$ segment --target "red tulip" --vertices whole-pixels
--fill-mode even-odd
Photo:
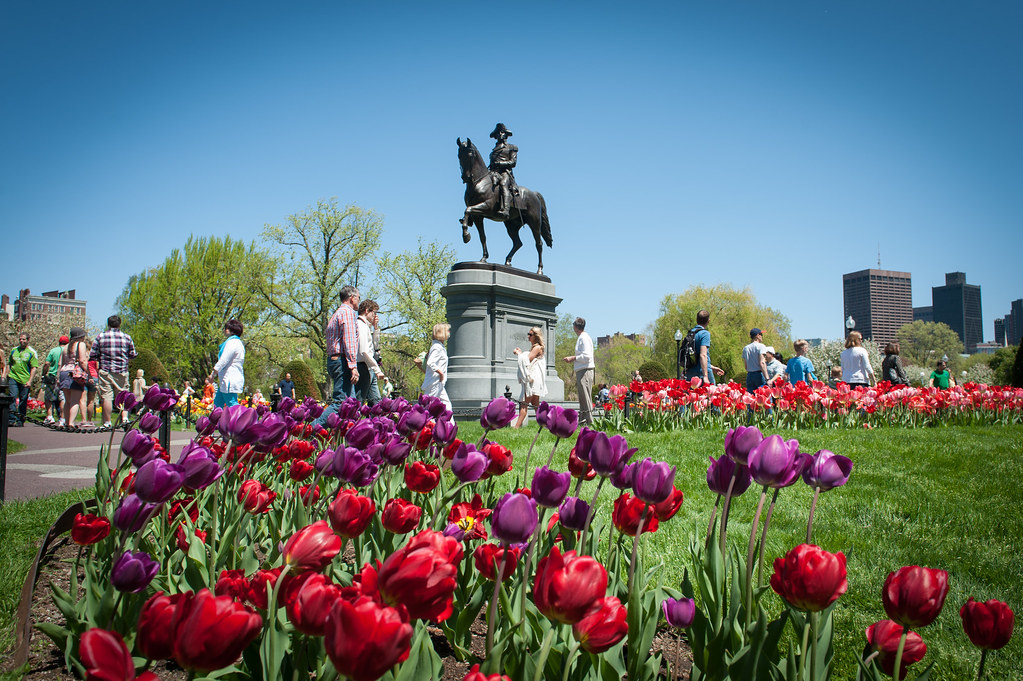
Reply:
[[[578,556],[574,550],[562,555],[558,547],[554,546],[548,556],[540,560],[537,568],[533,591],[534,602],[539,611],[550,619],[563,623],[574,624],[583,618],[594,603],[606,595],[608,575],[603,565],[590,556]]]
[[[242,503],[246,511],[255,514],[268,513],[271,502],[276,498],[276,493],[272,491],[263,483],[253,479],[250,479],[243,482],[239,488],[238,497],[238,501]]]
[[[268,610],[269,591],[275,584],[283,568],[279,567],[271,570],[261,570],[256,572],[249,580],[245,600],[255,607],[261,610]]]
[[[250,589],[251,589],[249,580],[245,575],[243,569],[227,570],[226,569],[221,571],[214,588],[214,593],[219,596],[228,596],[240,602],[248,600]]]
[[[147,599],[141,611],[136,629],[137,633],[135,643],[142,655],[152,660],[169,659],[173,656],[172,624],[177,605],[186,596],[182,594],[165,595],[162,591]]]
[[[882,670],[887,674],[895,679],[894,668],[898,647],[904,628],[891,620],[880,620],[866,629],[866,637],[872,648],[879,653],[877,660]],[[905,642],[898,680],[905,678],[909,666],[921,660],[926,653],[927,647],[918,633],[910,631]]]
[[[432,435],[433,429],[432,425],[428,424],[416,435],[414,444],[417,450],[422,451],[428,448],[432,440]]]
[[[882,589],[882,601],[886,612],[892,620],[912,629],[928,625],[935,620],[941,611],[948,591],[948,573],[943,570],[917,566],[907,566],[889,574]]]
[[[331,526],[338,535],[345,538],[352,538],[360,536],[367,528],[376,511],[375,503],[370,499],[357,494],[350,490],[343,490],[331,504],[328,508],[328,516]]]
[[[485,479],[496,476],[502,475],[512,469],[512,462],[513,456],[510,449],[494,442],[489,442],[483,446],[482,451],[487,455],[489,462],[485,471],[481,479]]]
[[[487,579],[493,581],[495,577],[495,564],[500,566],[500,578],[503,582],[513,573],[517,565],[521,552],[519,548],[503,547],[493,544],[480,544],[473,553],[474,563],[478,571]]]
[[[385,529],[396,534],[405,534],[418,527],[422,513],[422,509],[414,504],[401,498],[393,498],[386,502],[381,515],[381,522]]]
[[[438,486],[440,479],[440,469],[435,465],[417,461],[405,465],[404,476],[406,485],[413,491],[418,493],[427,494]]]
[[[285,545],[283,551],[283,556],[285,564],[293,566],[297,571],[306,570],[317,572],[327,566],[340,551],[342,546],[342,541],[340,537],[334,534],[327,522],[323,520],[319,520],[303,528],[294,534]]]
[[[615,500],[612,515],[612,521],[618,531],[629,536],[635,536],[638,531],[645,504],[642,500],[631,496],[627,493],[623,493]],[[646,512],[646,518],[642,531],[644,533],[656,532],[658,528],[658,519],[650,507]]]
[[[90,513],[85,515],[80,513],[75,516],[70,533],[73,541],[79,545],[86,546],[97,543],[109,535],[111,524],[108,518]]]
[[[318,502],[320,495],[320,488],[318,485],[312,488],[312,491],[310,492],[311,485],[304,485],[299,488],[299,494],[304,506],[309,506]]]
[[[674,487],[672,492],[666,500],[652,506],[652,512],[657,520],[663,522],[672,518],[679,510],[684,500],[684,495],[682,491]]]
[[[599,654],[609,649],[624,638],[628,630],[626,609],[621,603],[617,597],[610,596],[603,599],[594,605],[581,620],[573,624],[573,634],[583,649],[589,652]]]
[[[207,589],[202,589],[197,594],[187,593],[185,598],[178,602],[173,619],[172,628],[174,659],[183,668],[204,671],[218,670],[235,662],[243,650],[261,631],[263,622],[260,616],[245,606],[226,596],[216,596]]]
[[[475,664],[469,671],[463,679],[462,681],[512,681],[508,676],[496,673],[488,676],[480,672],[480,664]]]
[[[303,481],[315,472],[315,467],[306,461],[297,459],[292,461],[289,470],[289,476],[291,480],[298,482]]]
[[[151,672],[146,672],[136,678],[133,659],[122,638],[118,633],[102,629],[94,628],[86,631],[82,634],[80,642],[80,658],[86,670],[86,681],[131,681],[135,678],[139,681],[147,681],[158,678]]]
[[[995,650],[1004,647],[1009,641],[1012,635],[1015,621],[1014,613],[1006,603],[993,599],[983,602],[979,602],[970,597],[960,610],[964,630],[974,645],[982,649]]]
[[[190,537],[188,531],[183,523],[179,523],[176,528],[175,533],[175,538],[177,546],[182,552],[187,553],[190,545]],[[208,533],[194,528],[193,535],[197,537],[204,543]]]
[[[286,586],[288,594],[282,594],[288,618],[298,631],[311,636],[324,636],[326,620],[334,602],[341,598],[341,589],[326,577],[318,572],[308,572],[298,576]]]
[[[588,462],[583,460],[577,456],[575,446],[570,452],[568,463],[568,469],[573,478],[581,478],[585,480],[590,480],[596,477],[596,472]]]
[[[786,600],[793,608],[806,612],[816,612],[824,609],[847,591],[846,562],[844,554],[840,552],[833,554],[811,544],[801,544],[788,552],[785,557],[776,559],[770,582],[772,589]]]
[[[449,444],[445,447],[443,451],[443,455],[445,459],[452,460],[455,454],[456,454],[463,443],[461,440],[456,438]]]
[[[396,664],[408,658],[413,630],[403,610],[380,605],[368,597],[360,597],[354,603],[340,598],[334,601],[326,621],[324,642],[327,654],[339,673],[353,681],[375,681]]]
[[[412,537],[406,545],[388,556],[379,570],[378,579],[379,590],[385,602],[392,605],[403,604],[408,610],[410,618],[442,622],[451,615],[453,595],[456,584],[458,565],[463,555],[463,548],[460,542],[439,532],[426,530]]]

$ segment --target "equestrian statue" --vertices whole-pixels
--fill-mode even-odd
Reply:
[[[467,208],[460,222],[463,229],[463,242],[468,243],[471,238],[468,226],[475,225],[484,251],[480,262],[487,262],[488,254],[483,223],[484,218],[504,223],[513,244],[504,264],[510,267],[513,255],[523,246],[518,234],[522,225],[528,225],[533,233],[538,255],[538,274],[543,274],[542,251],[544,242],[551,248],[553,243],[544,199],[541,194],[517,185],[512,172],[517,162],[518,147],[507,142],[512,133],[503,123],[498,123],[490,137],[497,141],[491,154],[489,167],[485,164],[479,151],[468,137],[464,143],[458,138],[458,154],[462,180],[466,185],[464,200]]]

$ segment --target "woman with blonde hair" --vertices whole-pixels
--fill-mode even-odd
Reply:
[[[862,346],[862,334],[857,331],[850,331],[845,342],[845,348],[839,357],[842,369],[842,380],[851,387],[867,387],[875,384],[875,378],[867,351]]]
[[[438,398],[443,402],[450,412],[452,406],[445,388],[448,371],[448,356],[444,344],[450,336],[450,325],[445,323],[434,324],[432,335],[433,341],[423,361],[424,380],[421,386],[421,392],[425,395]]]
[[[539,405],[540,399],[547,394],[545,379],[545,373],[546,363],[544,359],[545,349],[542,331],[540,327],[534,326],[527,333],[527,337],[531,343],[531,349],[526,352],[517,347],[512,352],[517,356],[518,374],[518,380],[522,388],[520,395],[520,409],[518,418],[512,427],[518,428],[525,424],[528,408],[531,404],[535,410]]]
[[[140,400],[142,399],[146,391],[147,387],[144,375],[144,370],[140,368],[136,373],[137,375],[133,382],[133,393],[136,398]]]

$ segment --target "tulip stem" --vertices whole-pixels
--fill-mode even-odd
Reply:
[[[720,540],[720,549],[723,555],[726,550],[726,538],[727,524],[731,498],[735,482],[737,478],[738,466],[733,466],[733,472],[726,493],[721,518],[721,524],[719,542]]]
[[[715,524],[717,511],[723,495],[718,494],[713,507],[711,516],[706,535],[705,544],[705,548],[709,549],[709,546],[712,538],[712,534]]]
[[[541,508],[536,526],[528,544],[522,582],[521,601],[521,607],[519,616],[521,620],[521,635],[524,641],[526,638],[526,620],[525,616],[527,587],[535,548],[544,519],[544,515],[547,509]],[[495,567],[495,575],[500,578],[500,572]]]
[[[893,670],[893,678],[901,678],[901,664],[905,646],[908,636],[909,628],[905,626],[900,639],[896,654]]]
[[[640,517],[640,521],[634,538],[629,568],[627,593],[631,596],[636,562],[637,562],[638,548],[639,542],[643,532],[648,512],[650,508],[650,503],[644,502],[643,510]]]
[[[757,575],[758,586],[763,586],[763,569],[766,540],[766,536],[780,490],[781,489],[776,487],[765,518],[760,541]]]
[[[752,621],[753,609],[753,563],[755,556],[755,550],[757,531],[761,514],[766,497],[768,487],[764,484],[752,524],[748,548],[746,571],[746,629],[748,629]]]
[[[809,618],[806,619],[802,639],[802,644],[800,649],[801,661],[800,668],[805,670],[808,660],[809,640],[811,625]],[[813,681],[814,676],[810,675],[811,681]]]
[[[818,638],[819,634],[820,612],[812,612],[810,615],[811,628],[810,653],[810,680],[815,681],[817,677]]]
[[[556,450],[561,438],[556,438],[547,462],[547,467],[550,467],[554,457]]]
[[[820,487],[816,485],[809,513],[806,537],[806,543],[811,545],[812,527],[815,509],[817,504],[820,491]]]
[[[581,552],[585,550],[585,541],[594,513],[595,505],[603,484],[605,483],[606,477],[601,476],[600,480],[598,483],[596,490],[589,507],[579,543],[579,551]]]
[[[536,434],[533,439],[526,456],[525,463],[522,470],[523,476],[523,484],[525,481],[525,476],[528,475],[529,463],[533,449],[544,427],[539,426]],[[518,487],[518,476],[516,476],[516,487]]]
[[[455,498],[462,488],[463,488],[470,483],[460,483],[447,494],[443,496],[433,514],[430,525],[430,529],[435,529],[439,513],[445,508],[446,504]]]
[[[987,649],[982,649],[978,672],[977,681],[982,681],[986,658],[988,651]]]
[[[565,661],[565,665],[562,677],[562,681],[568,681],[570,675],[570,671],[574,663],[574,660],[580,646],[580,642],[575,642],[567,654]]]
[[[502,573],[501,562],[495,558],[494,573],[494,588],[489,606],[486,653],[488,659],[492,651],[494,640],[494,630],[496,626],[496,614]],[[504,547],[506,551],[509,547]],[[523,623],[525,619],[523,616]]]

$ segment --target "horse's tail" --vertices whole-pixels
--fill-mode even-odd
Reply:
[[[541,235],[549,248],[553,246],[552,234],[547,212],[545,201],[541,193],[536,192],[540,202],[541,214]]]

